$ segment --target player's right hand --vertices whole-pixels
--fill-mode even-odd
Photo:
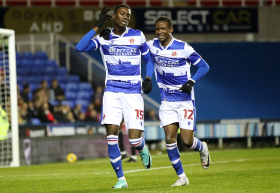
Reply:
[[[105,40],[109,40],[109,35],[111,32],[111,28],[107,28],[103,29],[99,35],[99,36],[104,38]]]
[[[149,78],[145,78],[145,79],[142,83],[142,89],[145,94],[147,94],[151,92],[152,90],[152,83],[150,79]]]
[[[105,5],[101,12],[98,20],[96,24],[97,27],[100,28],[101,28],[107,18],[110,22],[110,19],[113,17],[110,15],[106,13],[109,12],[111,9],[110,8],[106,10],[105,11],[106,7]]]

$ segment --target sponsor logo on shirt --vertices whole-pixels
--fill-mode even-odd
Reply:
[[[110,55],[116,55],[131,56],[137,55],[138,51],[137,48],[132,48],[125,46],[120,47],[116,46],[112,46],[114,47],[110,47],[109,50]]]
[[[165,58],[155,57],[155,61],[157,64],[157,65],[166,67],[170,67],[179,66],[180,62],[179,60],[173,59],[172,60],[167,58]]]

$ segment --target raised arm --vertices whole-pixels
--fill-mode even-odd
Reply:
[[[96,30],[95,32],[93,29],[87,33],[79,42],[76,46],[76,51],[80,52],[84,52],[88,51],[97,50],[95,49],[99,46],[95,44],[97,43],[96,42],[92,40],[93,36],[96,34]]]
[[[99,44],[98,40],[94,40],[92,39],[94,35],[95,35],[99,28],[101,28],[105,21],[106,20],[110,20],[111,18],[111,16],[107,14],[110,10],[111,9],[107,9],[106,11],[106,7],[104,7],[100,14],[100,15],[95,27],[84,36],[79,42],[76,46],[76,51],[81,52],[83,52],[95,50],[99,47],[98,43]]]

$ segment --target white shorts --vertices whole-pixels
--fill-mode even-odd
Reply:
[[[136,129],[145,131],[144,130],[144,104],[143,99],[141,94],[118,93],[110,92],[106,91],[108,92],[104,92],[103,100],[103,104],[101,118],[101,124],[111,124],[120,126],[120,124],[123,118],[127,129]]]
[[[184,101],[174,102],[162,101],[161,104],[159,112],[160,124],[162,128],[173,123],[179,123],[179,126],[181,129],[196,130],[195,126],[196,116],[195,104],[194,101],[189,100],[191,101]]]

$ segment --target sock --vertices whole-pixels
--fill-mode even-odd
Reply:
[[[193,145],[189,148],[192,149],[195,151],[202,152],[204,151],[204,147],[201,141],[195,137],[193,139]]]
[[[139,151],[141,152],[143,149],[145,145],[145,140],[141,137],[142,138],[134,139],[129,139],[129,141],[133,147],[134,147]]]
[[[121,155],[120,150],[118,144],[118,136],[114,135],[109,135],[107,136],[108,150],[109,156],[111,164],[116,173],[117,176],[120,180],[120,178],[124,178],[123,170],[122,168]]]
[[[167,152],[170,160],[178,176],[178,177],[183,176],[185,176],[183,166],[182,168],[182,163],[180,159],[180,154],[178,150],[177,143],[177,142],[170,144],[166,144]]]

